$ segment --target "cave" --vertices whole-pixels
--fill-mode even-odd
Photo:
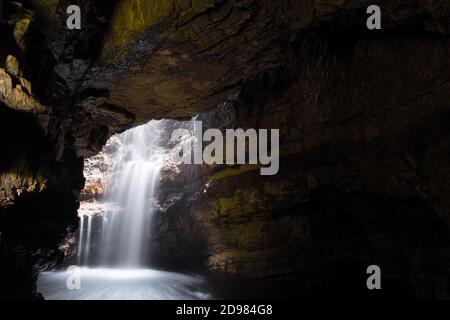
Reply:
[[[450,299],[450,104],[450,4],[444,1],[377,1],[382,13],[381,29],[371,30],[366,27],[368,1],[170,0],[69,1],[80,7],[81,29],[67,29],[67,0],[0,0],[0,131],[3,137],[0,164],[0,300],[89,299],[393,299]],[[264,176],[262,161],[229,161],[189,164],[173,159],[177,145],[197,144],[195,122],[202,123],[201,136],[208,128],[224,134],[229,130],[277,130],[280,139],[267,142],[266,150],[279,159],[277,171]],[[80,272],[90,292],[64,288],[74,269]],[[380,269],[381,289],[369,289],[370,266]],[[251,144],[235,154],[249,160],[252,151]],[[121,292],[108,285],[120,281],[131,286]],[[172,140],[172,133],[180,128],[189,133]]]

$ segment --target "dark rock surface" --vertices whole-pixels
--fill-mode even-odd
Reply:
[[[62,30],[64,20],[52,15],[53,21],[40,20],[40,11],[29,2],[3,1],[2,6],[1,29],[2,39],[0,54],[0,129],[4,138],[0,172],[0,229],[1,235],[0,258],[0,299],[39,298],[35,290],[36,271],[63,260],[58,245],[67,232],[77,224],[78,195],[84,184],[83,171],[83,159],[77,155],[73,137],[74,119],[78,119],[77,112],[71,109],[71,92],[67,80],[83,78],[83,73],[78,69],[70,71],[73,76],[65,75],[61,79],[56,71],[83,51],[74,42],[88,43],[92,33],[75,36]],[[47,22],[54,26],[53,31],[44,27]],[[41,5],[53,6],[54,2],[40,2]],[[66,8],[52,7],[56,11],[62,9]],[[87,137],[86,141],[92,141],[92,137]]]
[[[257,168],[249,166],[185,168],[165,182],[159,225],[160,229],[158,260],[173,266],[191,256],[193,265],[200,264],[212,269],[256,277],[291,279],[316,291],[348,282],[357,283],[360,267],[379,263],[386,278],[402,284],[413,296],[449,298],[449,288],[449,150],[450,4],[446,1],[381,1],[383,30],[370,32],[365,27],[365,9],[372,1],[271,1],[267,0],[141,1],[73,1],[83,8],[83,30],[71,31],[64,29],[66,0],[48,1],[3,1],[1,6],[0,83],[0,129],[4,136],[0,165],[0,298],[34,298],[36,270],[59,260],[58,243],[76,223],[76,211],[83,183],[83,158],[97,154],[111,135],[150,119],[167,117],[185,119],[223,104],[229,108],[225,115],[208,115],[215,127],[279,128],[281,132],[281,172],[275,177],[261,177]],[[342,283],[328,282],[340,277]]]

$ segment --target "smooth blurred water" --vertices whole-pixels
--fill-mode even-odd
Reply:
[[[126,269],[92,268],[84,267],[80,269],[80,279],[81,289],[76,289],[70,290],[67,285],[67,281],[74,273],[70,271],[60,271],[44,272],[40,273],[37,284],[38,291],[48,300],[186,300],[209,299],[213,297],[207,293],[205,277],[195,276],[149,269]]]
[[[164,121],[152,121],[147,124],[134,128],[114,137],[114,152],[111,157],[105,180],[105,196],[94,204],[97,208],[96,215],[80,213],[79,252],[79,264],[86,266],[109,266],[141,268],[145,266],[146,258],[150,255],[148,242],[155,202],[157,198],[160,174],[166,152],[160,145],[160,138],[164,125]],[[93,219],[103,219],[103,221],[93,229]]]

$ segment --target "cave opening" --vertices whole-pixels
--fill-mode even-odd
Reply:
[[[146,239],[149,235],[151,223],[151,218],[154,213],[159,189],[160,172],[165,160],[167,150],[162,146],[161,137],[161,132],[164,128],[164,121],[152,121],[147,124],[131,129],[108,140],[100,155],[85,161],[85,176],[88,183],[84,194],[88,198],[82,202],[79,212],[80,222],[78,239],[77,260],[79,265],[97,266],[134,267],[143,267],[148,265],[148,247]]]
[[[160,266],[152,254],[154,232],[161,232],[155,224],[155,215],[163,214],[161,184],[165,176],[176,167],[171,156],[171,127],[182,127],[189,130],[193,121],[152,120],[146,124],[138,126],[111,137],[99,154],[85,160],[84,174],[86,179],[85,187],[80,196],[79,221],[78,230],[67,237],[62,246],[66,256],[61,271],[42,272],[37,286],[46,299],[65,299],[69,295],[82,299],[200,299],[209,298],[204,277],[180,272],[173,272]],[[74,286],[76,290],[66,290],[70,286]],[[79,277],[79,286],[73,278]]]

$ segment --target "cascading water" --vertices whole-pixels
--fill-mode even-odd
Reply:
[[[158,190],[160,171],[164,161],[165,151],[160,145],[160,135],[163,125],[163,121],[153,121],[147,124],[134,128],[116,136],[115,144],[116,148],[107,172],[105,184],[106,189],[103,200],[96,204],[97,208],[96,212],[101,211],[100,215],[96,217],[89,215],[81,217],[79,241],[79,265],[101,265],[127,267],[141,267],[145,265],[148,252],[148,243],[146,235],[150,230],[150,225]],[[93,219],[103,219],[97,223],[98,227],[94,230],[91,225]]]
[[[161,146],[161,138],[166,122],[162,120],[148,123],[112,137],[106,147],[110,148],[106,162],[108,167],[106,177],[103,182],[105,189],[104,195],[100,201],[87,204],[80,210],[80,225],[78,239],[78,265],[85,266],[80,269],[81,290],[67,290],[66,280],[71,276],[70,271],[56,272],[42,272],[39,277],[38,290],[48,299],[201,299],[210,297],[204,291],[204,279],[200,277],[149,269],[145,269],[148,264],[151,225],[155,202],[157,198],[160,172],[168,151]]]

